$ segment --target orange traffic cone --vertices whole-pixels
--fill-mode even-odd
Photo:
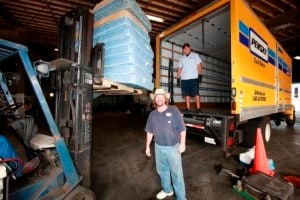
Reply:
[[[258,171],[262,172],[271,176],[273,176],[275,172],[269,169],[264,144],[262,137],[261,129],[257,127],[256,138],[255,155],[254,159],[253,166],[250,170],[250,173],[253,174],[258,172]]]

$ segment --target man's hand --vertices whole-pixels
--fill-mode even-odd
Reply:
[[[180,88],[181,82],[180,78],[177,78],[177,86],[179,86]]]
[[[199,83],[202,83],[202,74],[200,74],[199,73],[198,78]]]
[[[185,152],[186,148],[186,145],[184,144],[179,144],[178,150],[180,154],[181,153]]]
[[[147,149],[146,147],[145,153],[147,157],[151,157],[151,152],[149,146]]]

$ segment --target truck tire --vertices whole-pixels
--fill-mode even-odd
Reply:
[[[255,134],[257,125],[257,121],[255,120],[250,120],[245,124],[241,125],[240,128],[241,129],[243,133],[243,137],[241,145],[246,147],[250,147],[254,146],[255,142]]]
[[[275,120],[274,118],[274,122],[276,126],[280,126],[281,124],[281,119],[280,118],[276,118]]]
[[[287,115],[286,120],[286,122],[287,126],[292,127],[294,126],[296,120],[295,109],[293,112],[293,119],[291,120]]]
[[[243,140],[241,144],[244,146],[249,147],[251,147],[255,145],[255,140],[256,136],[257,128],[260,128],[261,130],[262,136],[265,144],[269,142],[271,137],[271,129],[270,118],[268,117],[262,117],[264,118],[259,118],[250,120],[245,124],[241,125],[240,129],[243,131]]]

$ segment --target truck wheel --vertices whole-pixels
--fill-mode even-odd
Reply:
[[[281,124],[281,119],[280,118],[276,118],[275,117],[274,122],[276,126],[280,126]]]
[[[270,141],[271,135],[271,129],[270,118],[268,117],[262,117],[264,118],[260,118],[249,120],[248,123],[241,125],[241,127],[240,127],[243,132],[243,138],[242,145],[247,147],[251,147],[255,145],[255,140],[256,136],[257,128],[260,128],[264,142],[264,143],[268,143]]]
[[[292,127],[294,126],[296,120],[295,109],[293,112],[293,119],[290,119],[287,115],[286,120],[286,122],[287,126]]]
[[[256,120],[250,120],[245,124],[241,125],[240,128],[242,130],[243,134],[243,139],[241,145],[245,146],[246,147],[251,147],[255,145],[255,135],[257,124],[258,124]]]
[[[265,143],[268,143],[270,141],[271,137],[271,129],[270,118],[268,117],[263,117],[262,121],[261,126],[260,126],[263,138]]]

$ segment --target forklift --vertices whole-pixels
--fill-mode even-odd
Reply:
[[[32,184],[28,184],[20,189],[8,194],[9,189],[9,181],[5,181],[4,186],[5,199],[66,199],[79,198],[78,194],[82,195],[82,199],[93,199],[94,197],[93,193],[79,184],[82,182],[82,176],[79,176],[74,164],[70,153],[67,147],[64,139],[61,135],[58,127],[53,117],[39,82],[36,70],[30,61],[27,47],[22,45],[1,39],[0,40],[0,62],[14,55],[19,55],[24,67],[24,69],[29,79],[38,102],[51,132],[52,136],[37,134],[30,138],[30,144],[32,149],[41,152],[49,152],[44,155],[48,155],[49,163],[52,163],[50,167],[45,168],[44,175],[36,178]],[[2,111],[10,109],[17,116],[16,121],[23,120],[16,111],[20,104],[15,103],[9,92],[8,87],[5,87],[5,82],[1,81],[2,92],[6,95],[8,105],[4,108],[2,108]],[[91,110],[86,109],[84,115],[89,116],[91,115]],[[91,117],[85,117],[85,121],[91,121]],[[77,148],[78,152],[82,152],[81,149]]]
[[[88,189],[91,183],[91,161],[92,113],[93,85],[94,71],[91,65],[92,40],[93,16],[88,10],[82,9],[75,9],[62,18],[61,27],[60,58],[50,62],[41,61],[31,62],[28,55],[28,49],[26,46],[2,39],[0,39],[0,62],[1,62],[13,56],[19,56],[30,83],[48,126],[51,134],[47,135],[34,132],[27,140],[25,145],[35,153],[48,161],[48,165],[43,168],[42,176],[34,177],[34,182],[28,182],[16,190],[11,192],[10,187],[9,174],[1,171],[0,176],[0,199],[22,199],[26,200],[37,199],[95,199],[94,193]],[[18,109],[22,104],[16,103],[9,92],[8,82],[4,78],[0,80],[2,92],[5,96],[7,105],[0,108],[0,113],[5,114],[9,113],[9,117],[14,116],[15,124],[25,123],[21,114],[19,114]],[[55,92],[55,118],[52,114],[41,87],[40,80],[43,76],[51,79],[51,84],[52,88]],[[0,169],[5,168],[5,163],[0,160]],[[0,73],[1,78],[5,75]]]

